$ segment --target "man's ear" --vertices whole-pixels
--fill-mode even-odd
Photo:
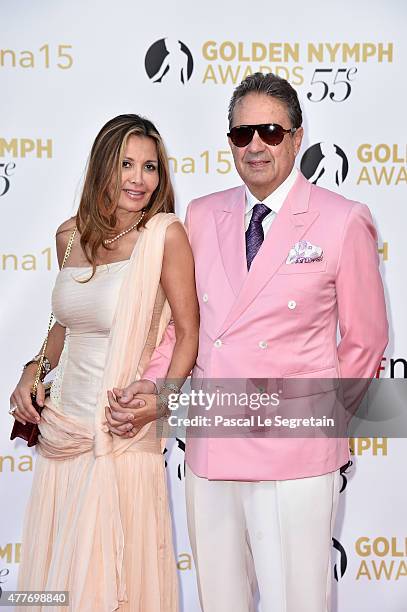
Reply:
[[[294,147],[295,155],[297,155],[300,149],[304,132],[303,128],[301,127],[296,130],[296,131],[293,136],[294,143]]]

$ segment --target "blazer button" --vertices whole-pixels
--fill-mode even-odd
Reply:
[[[219,339],[218,339],[214,342],[214,346],[217,348],[221,347],[222,345],[222,341]]]
[[[291,299],[288,303],[288,308],[292,310],[296,308],[296,301],[292,300]]]
[[[263,340],[259,342],[259,347],[262,349],[266,349],[268,347],[268,343],[265,341]]]
[[[206,302],[204,303],[208,302],[208,296],[205,292],[205,294],[203,294],[202,298],[203,302]]]

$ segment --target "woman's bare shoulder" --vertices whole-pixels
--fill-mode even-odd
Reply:
[[[76,226],[76,218],[72,217],[61,224],[58,228],[56,232],[56,245],[57,253],[59,264],[61,264],[68,242],[70,236],[72,232]]]
[[[76,217],[71,217],[71,218],[63,222],[58,228],[56,232],[56,233],[57,238],[60,234],[64,234],[68,232],[73,230],[76,226]]]
[[[164,245],[164,258],[168,261],[186,262],[192,254],[191,248],[186,231],[181,222],[173,222],[167,227]]]
[[[172,223],[168,225],[166,232],[166,236],[165,241],[166,244],[176,243],[180,240],[183,241],[186,237],[186,233],[185,228],[180,219],[175,219]]]

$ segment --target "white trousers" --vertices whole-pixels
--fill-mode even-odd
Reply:
[[[251,482],[231,481],[213,481],[198,477],[187,466],[186,481],[186,492],[188,527],[197,576],[202,612],[253,612],[257,581],[261,612],[330,612],[331,561],[331,541],[339,495],[340,475],[338,471],[319,476],[292,480]]]

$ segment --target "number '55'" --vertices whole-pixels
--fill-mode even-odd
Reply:
[[[314,91],[307,92],[307,98],[312,102],[320,102],[326,98],[329,92],[329,98],[335,102],[343,102],[351,95],[351,85],[350,83],[355,77],[358,68],[354,67],[352,68],[340,68],[336,70],[332,68],[328,69],[315,69],[311,82],[311,86],[314,86]],[[326,74],[326,80],[323,80],[322,75]]]

